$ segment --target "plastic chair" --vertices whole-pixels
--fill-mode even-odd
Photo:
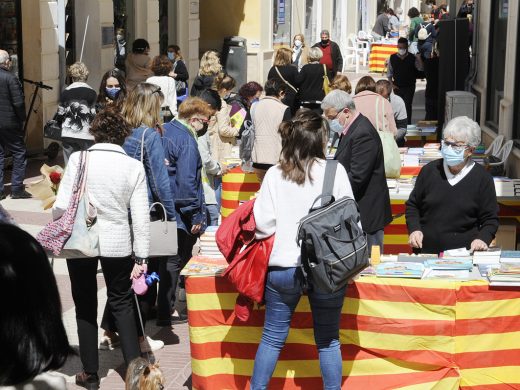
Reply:
[[[488,165],[490,167],[496,167],[502,165],[504,166],[504,171],[505,169],[505,165],[512,150],[513,146],[513,140],[509,140],[504,143],[504,144],[500,149],[495,156],[499,161],[495,162],[489,162]]]
[[[502,143],[504,139],[504,135],[498,135],[493,141],[490,145],[485,151],[485,155],[490,156],[488,155],[497,156],[502,146]]]
[[[357,73],[359,73],[359,59],[357,46],[355,43],[355,37],[349,36],[347,40],[347,46],[345,47],[343,59],[344,59],[342,72],[345,72],[346,67],[350,65],[354,65]]]

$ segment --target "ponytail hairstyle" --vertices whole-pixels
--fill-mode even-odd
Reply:
[[[312,184],[313,179],[310,174],[312,166],[317,159],[325,159],[325,150],[328,138],[329,130],[327,122],[320,115],[313,111],[308,109],[299,109],[292,120],[282,122],[278,130],[282,139],[282,147],[281,156],[279,162],[282,173],[282,177],[286,180],[294,182],[302,186],[308,178]]]

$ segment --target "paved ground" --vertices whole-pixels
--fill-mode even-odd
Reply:
[[[187,324],[175,325],[171,328],[156,328],[153,320],[147,324],[146,332],[153,338],[165,341],[165,348],[155,353],[155,357],[164,373],[166,378],[166,384],[165,389],[191,389],[191,371],[189,337]],[[8,198],[0,203],[9,211],[21,227],[34,235],[50,220],[50,212],[42,210],[39,200],[13,200]],[[77,349],[78,344],[77,331],[75,319],[75,312],[70,290],[70,283],[64,259],[55,259],[54,264],[54,269],[61,297],[63,309],[63,318],[70,342]],[[100,365],[101,389],[113,390],[124,389],[123,359],[120,350],[113,351],[100,351]],[[69,382],[68,389],[79,389],[74,383],[74,375],[81,370],[81,363],[77,356],[69,359],[67,363],[59,372]],[[424,118],[424,83],[419,80],[413,106],[414,111],[413,122]],[[29,161],[26,183],[36,181],[40,177],[39,169],[46,160],[44,156],[34,156]],[[106,290],[101,272],[99,269],[98,282],[98,322],[102,321],[101,316],[106,300]],[[367,73],[359,74],[347,73],[354,88],[358,80]],[[58,160],[49,165],[59,164],[63,166],[62,161]],[[9,179],[10,172],[6,172],[6,183]],[[378,80],[382,75],[372,75]],[[9,184],[5,188],[9,193]],[[185,309],[180,306],[179,310]]]

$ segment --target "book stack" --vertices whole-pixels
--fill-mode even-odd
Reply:
[[[488,278],[491,286],[520,286],[520,264],[510,263],[502,263],[499,267],[491,269],[488,273]]]
[[[501,248],[490,248],[486,251],[475,251],[473,254],[473,262],[475,265],[486,264],[499,264],[501,256]]]
[[[408,278],[421,279],[425,271],[424,263],[416,262],[384,262],[386,263],[381,263],[376,266],[376,276],[379,277],[402,278]]]
[[[511,179],[503,177],[494,177],[494,181],[496,193],[497,196],[511,197],[520,196],[520,179]]]
[[[431,143],[429,144],[424,146],[424,153],[420,156],[419,161],[419,166],[423,166],[427,164],[432,161],[442,158],[442,156],[439,149],[440,145],[441,144],[435,143]]]
[[[200,253],[199,251],[200,256],[210,258],[223,258],[223,256],[219,250],[216,241],[216,230],[219,228],[216,226],[211,226],[206,229],[204,234],[200,238]]]
[[[501,251],[500,262],[503,263],[515,263],[520,264],[520,251],[507,250],[503,250]]]

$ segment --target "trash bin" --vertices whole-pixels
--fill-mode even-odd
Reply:
[[[247,42],[245,38],[235,36],[225,37],[224,41],[222,53],[221,63],[227,73],[236,80],[236,84],[235,91],[237,91],[241,86],[247,82]]]

